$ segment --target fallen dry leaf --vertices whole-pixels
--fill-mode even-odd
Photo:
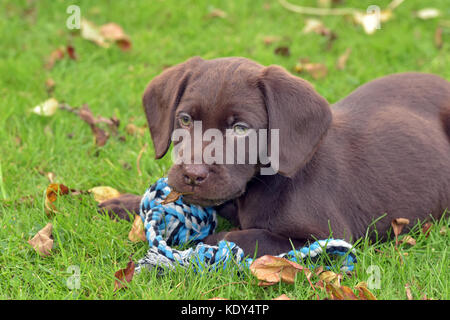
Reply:
[[[371,291],[367,288],[367,284],[364,282],[359,282],[355,287],[358,291],[360,300],[377,300],[376,298]]]
[[[404,226],[409,224],[409,219],[403,218],[396,218],[391,221],[391,225],[393,229],[394,235],[395,235],[396,245],[398,245],[398,235],[401,234],[402,230],[403,230]]]
[[[139,215],[135,215],[135,219],[133,223],[132,227],[128,235],[128,239],[133,242],[146,241],[146,237],[144,225],[142,219]]]
[[[135,267],[135,265],[130,256],[130,258],[126,268],[118,270],[114,275],[115,277],[114,292],[122,288],[127,288],[127,283],[131,282],[134,275]]]
[[[81,19],[80,27],[81,31],[81,37],[85,39],[93,42],[100,46],[105,48],[109,47],[109,43],[108,43],[100,32],[100,29],[93,23],[85,19]]]
[[[110,47],[110,43],[113,42],[117,44],[121,50],[126,51],[131,49],[132,45],[131,41],[128,35],[123,31],[122,27],[115,23],[108,23],[103,25],[99,27],[93,23],[85,19],[81,19],[81,36],[85,39],[93,42],[102,47],[106,48]]]
[[[416,12],[415,16],[423,20],[425,20],[435,18],[440,16],[441,14],[439,10],[435,8],[425,8]]]
[[[121,49],[124,51],[130,50],[132,46],[131,41],[128,35],[126,35],[122,28],[122,27],[115,23],[108,23],[106,24],[101,26],[99,30],[101,35],[107,40],[111,40],[115,42],[119,47]]]
[[[48,78],[45,82],[45,86],[48,94],[49,96],[52,95],[53,92],[56,84],[55,85],[55,81],[51,78]]]
[[[67,53],[70,59],[75,60],[79,59],[78,58],[75,52],[75,48],[73,46],[69,45],[66,48]]]
[[[161,203],[163,205],[177,201],[182,195],[194,194],[193,193],[193,192],[180,193],[174,190],[173,189]]]
[[[109,126],[113,124],[112,120],[108,122],[108,119],[102,117],[96,118],[92,113],[91,109],[85,104],[77,111],[79,117],[85,121],[90,127],[95,139],[95,144],[100,147],[103,147],[109,139],[109,134],[99,127],[98,128],[97,123],[104,122],[108,123]],[[118,126],[118,121],[117,124]]]
[[[337,39],[337,34],[325,26],[322,21],[321,21],[317,19],[311,19],[313,18],[309,19],[306,19],[306,23],[305,26],[302,31],[305,35],[306,34],[313,32],[317,34],[325,37],[328,39],[327,44],[327,50],[330,50],[332,45],[333,41]]]
[[[220,18],[225,19],[227,17],[227,13],[220,9],[214,8],[204,17],[209,18]]]
[[[339,70],[344,70],[346,66],[347,62],[352,50],[350,49],[352,48],[347,48],[343,54],[339,57],[336,64],[336,68]]]
[[[57,60],[58,61],[63,59],[65,54],[65,51],[63,47],[60,47],[51,52],[51,53],[45,65],[45,68],[49,70],[53,68],[53,67]]]
[[[405,243],[412,246],[416,245],[416,240],[412,237],[408,235],[405,236],[398,242],[402,244]]]
[[[277,55],[285,56],[286,57],[290,56],[290,51],[289,47],[285,46],[280,46],[274,49],[274,53]]]
[[[324,64],[318,63],[304,63],[300,62],[295,66],[294,70],[299,73],[306,72],[312,77],[317,80],[325,77],[328,73],[328,69]]]
[[[147,131],[147,128],[145,127],[138,127],[134,124],[133,123],[129,123],[125,128],[126,132],[130,135],[134,135],[139,134],[140,136],[144,136]]]
[[[46,256],[50,255],[54,240],[53,241],[52,232],[52,223],[49,223],[42,229],[31,239],[27,242],[34,248],[34,250],[42,256]]]
[[[334,273],[335,272],[329,271],[324,271],[319,275],[319,279],[325,282],[326,283],[332,283],[337,286],[340,286],[340,280],[342,279],[342,275]]]
[[[410,286],[407,282],[404,287],[405,287],[405,289],[406,295],[408,300],[414,300],[412,294],[410,287]]]
[[[426,222],[422,227],[422,232],[425,236],[425,238],[429,238],[428,237],[431,231],[431,229],[433,225],[431,222]]]
[[[265,255],[255,260],[251,263],[250,269],[253,275],[255,275],[260,282],[259,285],[261,286],[272,285],[282,281],[290,284],[294,283],[296,274],[305,270],[309,272],[309,270],[298,264],[294,262],[288,260],[284,258],[277,257],[269,255]]]
[[[33,108],[32,111],[33,112],[38,115],[45,116],[51,116],[55,114],[58,109],[59,105],[59,103],[55,98],[51,98]]]
[[[265,36],[263,39],[264,44],[266,45],[270,45],[281,40],[282,38],[278,36]]]
[[[69,188],[62,184],[52,183],[47,187],[46,192],[46,196],[44,204],[45,206],[45,210],[47,214],[54,212],[57,212],[57,210],[54,204],[54,203],[59,195],[65,195],[69,194]]]
[[[277,297],[272,299],[273,300],[292,300],[285,294],[283,294]]]
[[[122,194],[117,190],[111,187],[107,186],[98,186],[92,188],[87,191],[92,194],[93,194],[94,198],[98,203],[118,197]]]

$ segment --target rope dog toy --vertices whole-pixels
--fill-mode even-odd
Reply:
[[[217,224],[216,212],[214,208],[183,203],[182,196],[172,203],[161,204],[171,191],[167,183],[167,178],[161,178],[147,189],[141,201],[140,208],[140,216],[143,220],[146,236],[150,247],[146,255],[137,263],[136,272],[140,272],[142,268],[152,269],[157,268],[162,273],[165,268],[174,269],[177,265],[185,268],[192,266],[197,270],[213,270],[218,267],[226,268],[228,264],[235,263],[241,267],[249,267],[253,260],[245,257],[242,249],[233,242],[221,240],[216,247],[200,242],[214,232]],[[293,250],[278,256],[300,263],[307,257],[314,259],[318,258],[324,251],[329,255],[345,256],[341,270],[346,271],[352,271],[356,261],[355,251],[350,244],[343,240],[336,239],[318,240],[309,246],[302,247],[298,250]],[[172,248],[174,246],[185,246],[190,245],[192,246],[184,250]]]

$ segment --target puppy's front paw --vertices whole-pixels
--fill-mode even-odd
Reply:
[[[118,197],[102,202],[98,206],[98,213],[107,213],[112,220],[117,218],[122,219],[129,221],[130,219],[130,214],[139,214],[139,210],[141,199],[143,197],[139,196],[130,194],[125,194]]]

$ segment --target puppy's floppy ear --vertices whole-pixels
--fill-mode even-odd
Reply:
[[[291,75],[281,67],[274,66],[264,68],[258,80],[258,85],[263,93],[268,116],[269,129],[279,129],[279,173],[289,177],[293,176],[313,155],[319,143],[329,127],[332,119],[332,115],[328,102],[316,92],[313,88],[307,81]]]
[[[155,158],[159,159],[165,155],[171,143],[171,135],[173,130],[175,111],[187,86],[189,78],[191,74],[190,70],[204,60],[199,57],[193,57],[185,62],[169,68],[159,75],[154,78],[148,85],[144,93],[142,100],[152,139],[155,151]]]

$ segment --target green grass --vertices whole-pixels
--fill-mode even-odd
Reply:
[[[132,243],[126,238],[132,223],[123,221],[115,222],[97,214],[95,201],[89,196],[61,198],[58,203],[59,213],[49,219],[44,211],[44,194],[48,182],[45,172],[56,173],[56,181],[72,188],[84,190],[106,184],[123,192],[141,194],[150,183],[165,174],[170,166],[170,157],[155,162],[152,147],[147,148],[140,162],[142,176],[138,174],[136,159],[145,142],[151,145],[149,134],[132,136],[126,134],[125,125],[131,122],[142,127],[145,123],[140,97],[147,83],[167,66],[181,62],[194,55],[210,58],[226,56],[244,56],[266,65],[277,64],[292,70],[299,58],[307,57],[313,62],[325,63],[329,69],[327,77],[316,81],[306,74],[302,76],[313,83],[319,93],[333,103],[371,79],[394,72],[411,71],[432,72],[450,80],[449,28],[443,28],[444,45],[439,51],[433,43],[434,33],[440,20],[449,20],[448,0],[434,0],[432,6],[440,9],[443,15],[440,19],[422,20],[413,17],[413,12],[431,4],[407,0],[395,12],[395,16],[371,37],[343,17],[326,17],[321,20],[339,36],[330,50],[326,50],[326,39],[316,34],[302,34],[306,17],[285,10],[275,1],[73,1],[81,7],[82,16],[98,25],[109,22],[119,23],[131,37],[133,49],[125,53],[114,46],[104,50],[65,28],[67,1],[26,1],[6,0],[0,4],[0,200],[0,299],[205,299],[217,296],[233,299],[271,299],[283,293],[295,299],[314,299],[314,293],[301,275],[293,285],[281,284],[266,288],[259,288],[251,275],[230,270],[204,275],[178,270],[162,277],[153,272],[145,272],[134,278],[128,289],[113,294],[114,272],[125,267],[131,252],[137,261],[148,249],[145,243]],[[371,264],[380,267],[381,288],[372,291],[379,299],[406,299],[404,284],[409,282],[414,298],[449,299],[448,231],[444,236],[438,231],[449,224],[447,217],[436,223],[427,239],[421,234],[418,226],[412,235],[417,241],[416,246],[401,245],[399,252],[408,254],[402,260],[392,241],[373,245],[363,240],[357,247],[359,262],[352,277],[344,279],[344,284],[351,286],[368,279],[367,270]],[[44,83],[50,77],[56,82],[53,97],[74,106],[88,104],[95,115],[116,116],[122,121],[118,133],[127,140],[112,137],[102,149],[95,146],[89,127],[71,113],[60,111],[48,118],[35,115],[30,110],[48,97]],[[44,258],[34,252],[26,241],[51,220],[54,226],[55,247],[51,256]],[[72,43],[78,56],[77,62],[67,59],[57,62],[51,71],[44,68],[46,59],[55,48]],[[277,44],[264,45],[265,36],[280,36],[292,54],[288,57],[273,54]],[[67,269],[76,265],[80,271],[80,289],[70,290],[65,282],[72,275]],[[350,46],[352,50],[345,71],[335,69],[336,59]],[[389,1],[367,1],[347,0],[344,6],[365,8],[373,3],[385,7]],[[215,7],[228,13],[225,19],[204,17]],[[10,203],[28,195],[34,196],[33,203]],[[314,6],[314,0],[303,2]]]

